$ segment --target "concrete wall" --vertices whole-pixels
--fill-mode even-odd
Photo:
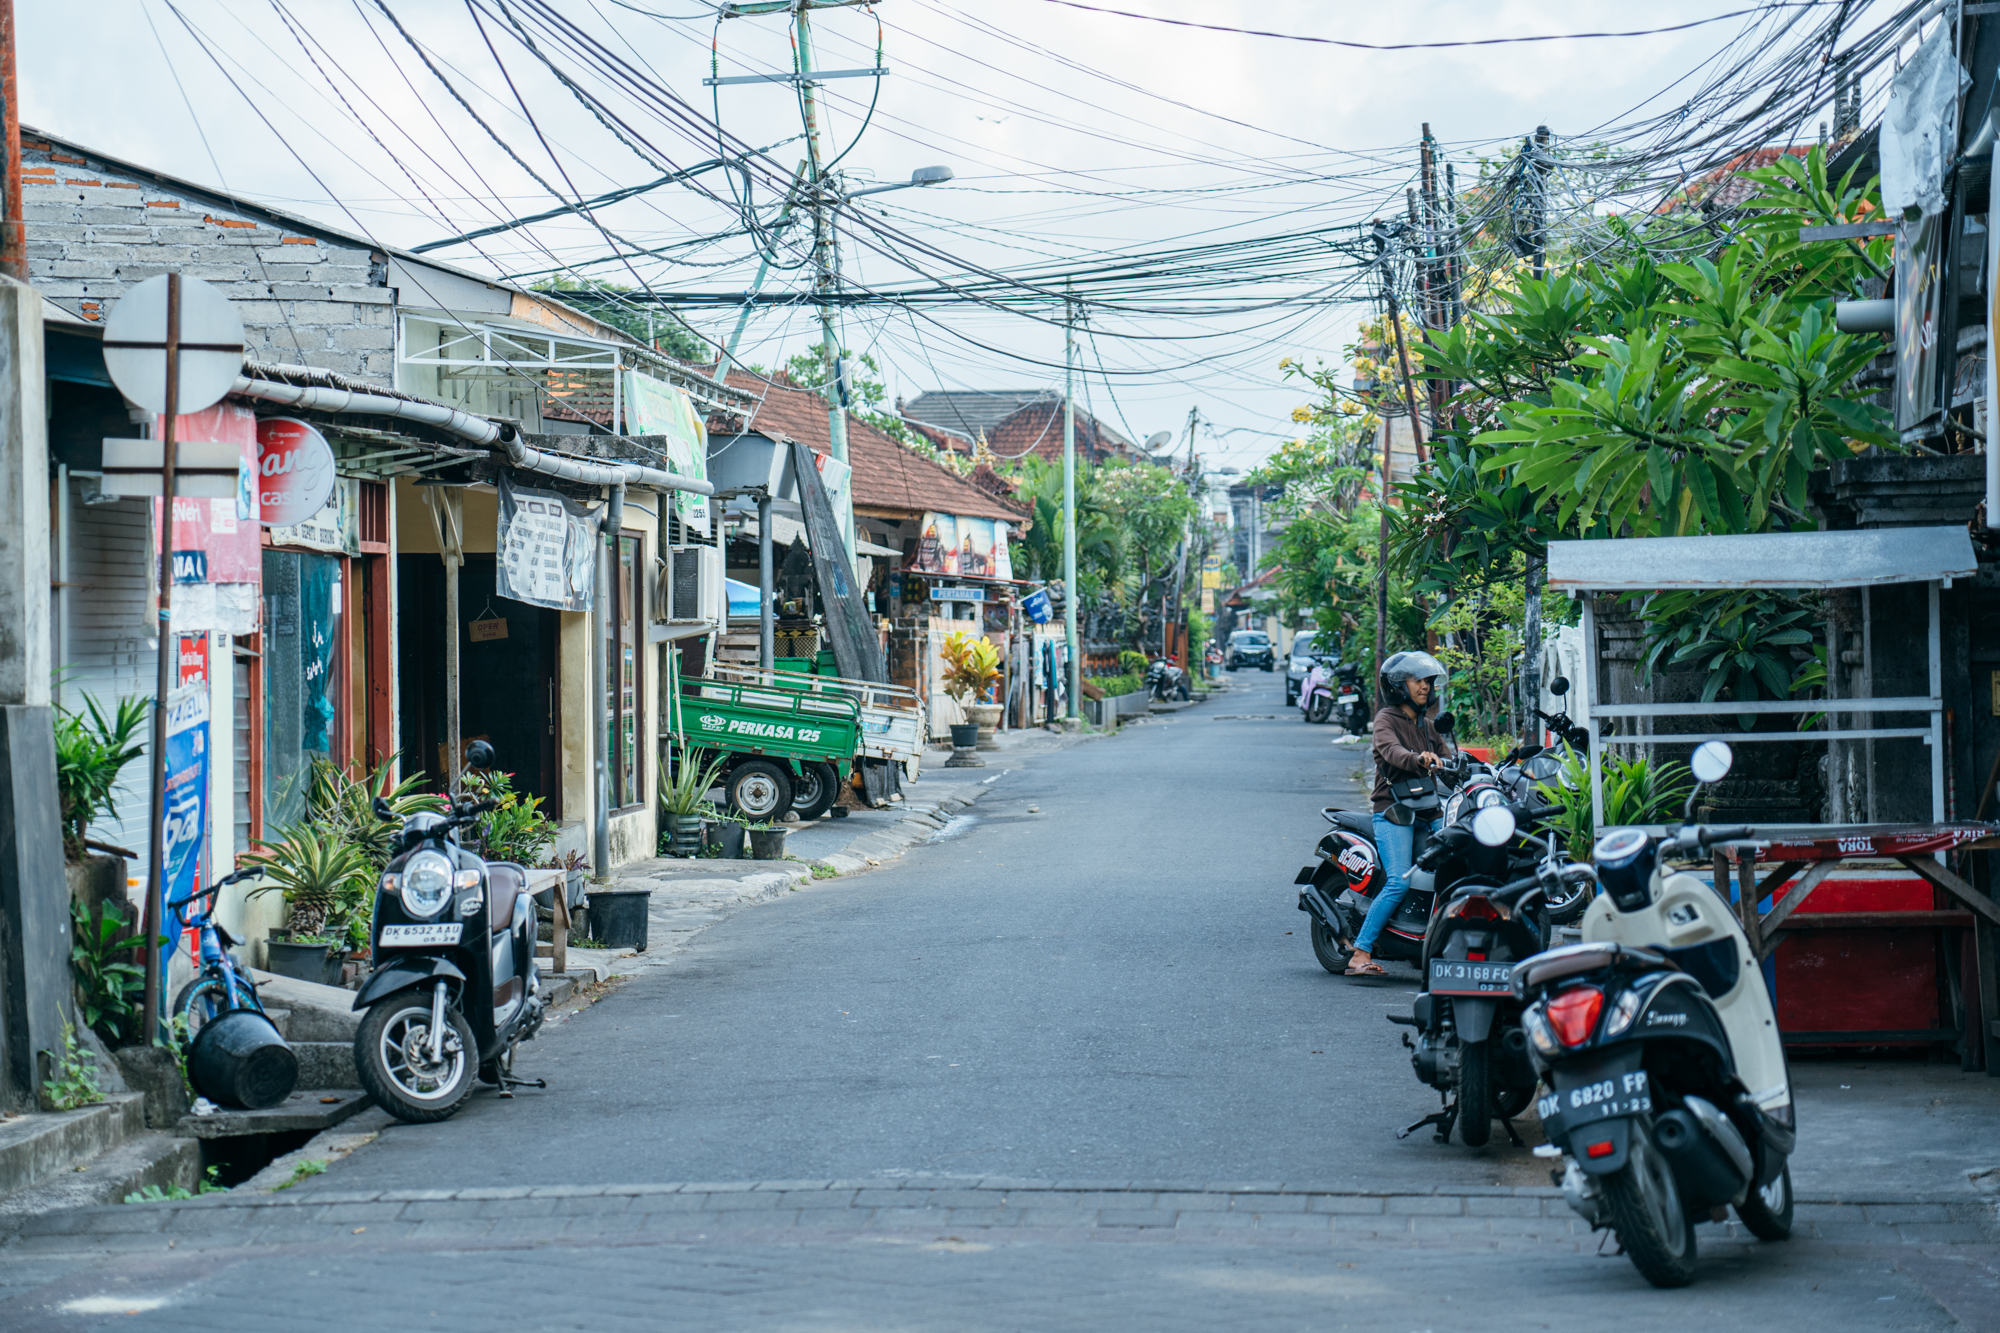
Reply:
[[[101,320],[130,285],[173,269],[206,281],[237,302],[252,358],[299,363],[394,383],[394,292],[387,285],[386,261],[365,246],[275,225],[185,189],[170,188],[57,145],[23,136],[23,189],[31,279],[50,301],[88,320]]]

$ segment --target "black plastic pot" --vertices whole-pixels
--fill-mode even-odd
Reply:
[[[721,856],[728,859],[740,859],[744,856],[746,825],[733,820],[719,822],[717,842],[721,849]]]
[[[779,827],[768,829],[749,829],[748,834],[752,860],[784,860],[786,836],[789,830]]]
[[[331,986],[340,986],[344,956],[326,944],[312,944],[270,939],[266,941],[267,971],[284,976]]]
[[[188,1079],[199,1094],[220,1105],[243,1109],[260,1109],[281,1103],[293,1091],[298,1075],[297,1057],[267,1017],[253,1010],[236,1010],[203,1024],[193,1043],[187,1060]]]
[[[592,935],[603,948],[644,950],[648,940],[648,906],[651,889],[598,889],[590,892],[588,906]]]
[[[977,745],[979,737],[979,726],[975,723],[954,724],[950,728],[953,747],[961,749],[970,749]]]

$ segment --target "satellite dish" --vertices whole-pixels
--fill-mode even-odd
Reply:
[[[1156,451],[1171,443],[1175,437],[1174,433],[1170,431],[1163,431],[1153,435],[1146,441],[1144,448],[1149,452]]]

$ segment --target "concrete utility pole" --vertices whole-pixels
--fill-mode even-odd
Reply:
[[[839,261],[834,211],[839,201],[837,187],[827,172],[827,160],[813,74],[809,0],[801,0],[794,14],[800,97],[806,132],[814,231],[815,288],[818,297],[825,385],[823,393],[828,406],[831,453],[836,462],[849,463],[846,424],[846,392],[836,307]],[[839,520],[850,568],[853,560],[854,527],[851,481],[843,492]]]
[[[1076,305],[1073,296],[1065,299],[1066,318],[1063,481],[1065,624],[1068,660],[1066,718],[1078,718],[1081,677],[1081,662],[1078,629],[1077,548],[1075,490],[1075,434],[1074,389],[1077,346],[1075,335]]]

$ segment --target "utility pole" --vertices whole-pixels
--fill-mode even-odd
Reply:
[[[13,0],[0,0],[0,136],[4,136],[4,164],[0,164],[4,177],[4,201],[0,201],[0,272],[25,283],[30,279],[25,254],[25,231],[22,185],[19,91],[16,60],[16,29]]]
[[[1076,479],[1074,394],[1077,347],[1075,335],[1076,305],[1073,295],[1065,295],[1065,365],[1063,483],[1065,626],[1068,658],[1066,719],[1078,718],[1081,680],[1081,662],[1078,626],[1077,548],[1075,486]]]
[[[1541,724],[1532,711],[1540,706],[1541,684],[1543,593],[1546,574],[1546,556],[1530,552],[1524,555],[1524,601],[1523,658],[1521,682],[1523,735],[1526,743],[1540,743]],[[1534,132],[1532,261],[1534,277],[1539,281],[1546,276],[1546,180],[1552,165],[1549,151],[1552,134],[1544,124]]]
[[[771,264],[770,256],[767,252],[760,255],[760,264],[737,322],[728,342],[721,352],[713,378],[717,384],[726,384],[726,375],[733,364],[756,301],[768,275]],[[801,185],[808,179],[809,161],[802,161],[796,170],[790,191],[772,229],[774,234],[784,226],[793,211]]]
[[[165,886],[168,701],[176,683],[176,653],[171,621],[173,562],[181,342],[181,274],[171,271],[166,276],[165,367],[162,457],[162,511],[157,626],[157,672],[152,734],[150,819],[146,897],[141,916],[145,943],[142,998],[147,1045],[158,1044],[162,985],[160,947]],[[11,4],[5,30],[8,93],[7,122],[14,127],[10,165],[18,161],[18,128],[13,102]],[[10,195],[7,206],[11,216],[18,194]]]
[[[836,312],[839,261],[834,216],[839,191],[828,174],[823,132],[817,106],[809,14],[814,5],[804,0],[794,10],[800,96],[806,131],[814,228],[815,284],[820,316],[825,386],[822,392],[828,405],[831,454],[836,461],[848,464],[845,388]],[[854,527],[851,474],[839,516],[847,558],[853,560]]]

